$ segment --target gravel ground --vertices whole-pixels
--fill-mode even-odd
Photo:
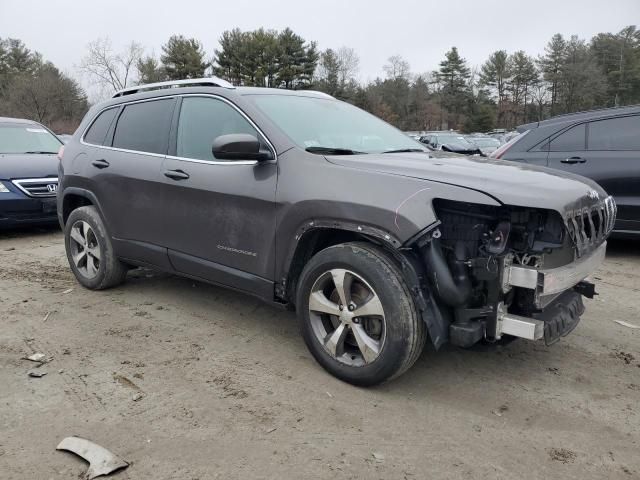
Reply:
[[[599,297],[587,303],[587,312],[575,332],[554,346],[522,341],[488,349],[425,351],[415,366],[398,380],[372,389],[355,388],[330,377],[314,362],[298,334],[295,316],[243,295],[212,286],[145,270],[133,270],[123,287],[94,293],[78,286],[66,264],[62,234],[56,229],[0,233],[0,477],[7,479],[78,479],[87,467],[74,455],[54,450],[61,438],[78,434],[99,443],[132,463],[114,479],[222,479],[285,478],[378,479],[501,478],[623,479],[640,478],[640,332],[614,323],[614,319],[640,324],[640,249],[637,243],[611,242],[606,262],[597,273]],[[51,360],[40,368],[49,374],[33,379],[26,373],[36,365],[22,358],[35,352],[42,352]]]

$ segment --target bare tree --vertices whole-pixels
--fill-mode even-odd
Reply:
[[[388,63],[382,67],[388,78],[394,80],[398,79],[403,78],[408,80],[410,76],[410,65],[404,58],[399,55],[395,55],[388,58]]]
[[[545,106],[551,99],[551,91],[547,82],[538,82],[532,86],[530,95],[532,100],[536,107],[536,112],[538,121],[544,120],[544,110]]]
[[[90,77],[97,85],[116,91],[135,83],[137,79],[134,77],[139,63],[144,53],[144,49],[138,42],[132,42],[120,53],[114,52],[110,39],[107,37],[101,38],[87,44],[88,53],[82,60],[79,69]]]
[[[353,48],[344,46],[336,50],[336,54],[338,65],[338,79],[341,85],[345,85],[349,81],[357,76],[359,72],[360,60],[358,55]]]
[[[88,106],[84,93],[76,81],[63,74],[54,66],[50,63],[45,63],[32,73],[23,73],[16,77],[11,85],[11,96],[3,101],[2,108],[12,115],[32,119],[49,126],[57,131],[72,132],[75,128],[86,111]]]

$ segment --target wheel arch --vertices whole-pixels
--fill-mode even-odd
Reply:
[[[62,200],[62,226],[64,227],[69,216],[73,210],[83,206],[95,206],[102,217],[102,211],[95,195],[90,191],[85,189],[74,187],[69,187],[64,190]]]
[[[300,229],[295,237],[295,248],[291,248],[283,269],[283,274],[279,283],[276,283],[276,296],[289,305],[291,309],[295,309],[295,300],[298,280],[306,263],[318,252],[331,246],[346,242],[363,241],[377,245],[389,254],[392,259],[399,265],[413,297],[418,311],[425,324],[434,347],[438,349],[448,341],[448,327],[451,320],[448,310],[438,303],[428,286],[425,267],[411,247],[404,246],[390,233],[378,228],[350,222],[343,222],[336,220],[315,220],[308,222]]]
[[[297,231],[288,254],[283,263],[276,287],[276,295],[282,300],[293,305],[294,303],[297,281],[304,267],[311,257],[321,250],[334,245],[351,241],[367,241],[378,245],[390,251],[399,248],[402,243],[392,234],[379,228],[363,224],[333,219],[316,219],[305,222]]]

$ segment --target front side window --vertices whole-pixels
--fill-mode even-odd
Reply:
[[[296,144],[303,149],[315,149],[319,148],[340,149],[364,153],[377,153],[405,149],[425,151],[424,146],[375,116],[347,103],[328,98],[292,95],[264,94],[246,96]]]
[[[588,150],[612,151],[619,151],[640,150],[640,115],[624,117],[595,121],[589,123]]]
[[[50,131],[37,124],[27,124],[23,125],[11,124],[0,124],[0,154],[56,154],[62,144]]]
[[[234,108],[222,100],[204,97],[185,97],[182,101],[177,132],[176,155],[185,158],[212,161],[216,160],[212,152],[212,146],[215,139],[221,135],[232,134],[250,134],[256,137],[261,138],[255,128]]]
[[[163,99],[126,105],[118,120],[114,134],[113,147],[142,152],[161,154],[166,154],[171,120],[173,109],[174,99]]]
[[[586,129],[584,124],[574,126],[551,141],[549,150],[553,152],[558,152],[581,151],[585,150]]]
[[[106,110],[99,114],[85,134],[84,141],[87,143],[95,145],[103,145],[110,127],[118,111],[118,107]]]

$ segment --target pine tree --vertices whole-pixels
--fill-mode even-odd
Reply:
[[[484,86],[489,88],[491,93],[497,98],[497,116],[498,125],[504,126],[505,104],[508,99],[508,89],[510,80],[512,75],[507,52],[504,50],[500,50],[491,54],[488,60],[482,66],[479,81],[480,85]]]
[[[452,49],[445,54],[445,59],[440,64],[440,68],[437,74],[438,78],[442,85],[442,104],[449,112],[453,114],[453,126],[457,127],[459,122],[460,116],[469,100],[470,94],[468,83],[470,76],[470,70],[467,65],[465,59],[460,56],[456,47],[452,47]]]
[[[520,50],[515,52],[509,59],[510,69],[512,76],[509,87],[514,107],[514,124],[521,121],[526,122],[527,116],[527,107],[531,94],[531,90],[535,84],[539,81],[539,74],[533,59]]]
[[[551,103],[550,107],[552,116],[556,113],[558,100],[558,92],[561,79],[561,69],[565,61],[566,53],[566,42],[561,34],[555,34],[545,48],[545,54],[538,59],[538,64],[542,72],[544,80],[550,84],[551,98]]]
[[[199,41],[192,38],[188,39],[181,35],[175,35],[170,37],[168,41],[162,48],[163,53],[161,57],[161,60],[168,79],[173,80],[195,78],[200,78],[204,76],[207,65],[204,59],[205,54]]]
[[[608,105],[620,105],[640,103],[640,30],[635,26],[628,26],[616,34],[606,33],[599,34],[591,39],[591,49],[597,61],[607,78],[608,92]]]
[[[139,60],[137,64],[138,76],[138,84],[145,84],[159,82],[166,80],[167,76],[163,68],[155,57],[151,56],[147,56]]]

